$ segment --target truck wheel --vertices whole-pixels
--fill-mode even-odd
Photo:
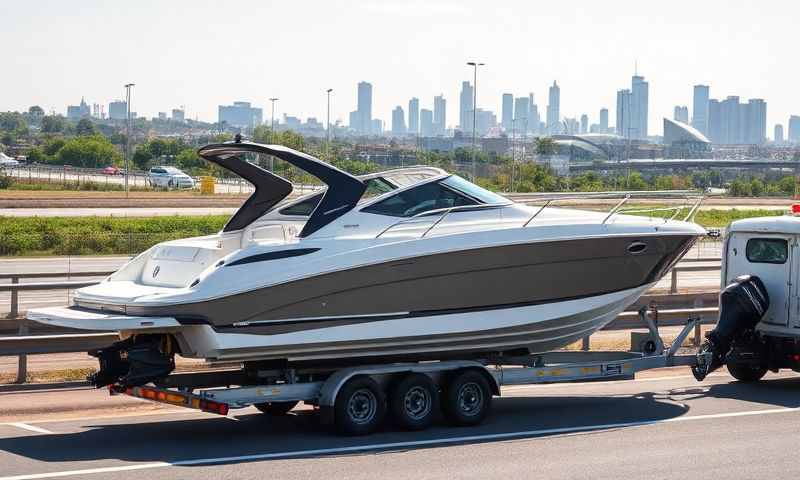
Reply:
[[[767,372],[767,368],[762,366],[755,366],[747,364],[740,364],[733,362],[729,362],[727,365],[727,369],[732,377],[741,382],[751,383],[759,381]]]
[[[479,424],[487,415],[491,407],[492,394],[487,380],[480,372],[473,370],[466,370],[455,375],[450,382],[445,392],[443,403],[443,411],[449,422],[457,426],[470,426]]]
[[[257,409],[266,414],[273,416],[281,416],[286,414],[290,411],[295,407],[296,407],[299,401],[287,401],[285,402],[272,402],[258,403],[254,405]]]
[[[438,390],[435,384],[426,374],[412,373],[402,378],[391,390],[389,398],[389,406],[392,418],[401,428],[409,430],[423,430],[431,425],[438,403]]]
[[[371,433],[380,426],[385,416],[386,410],[385,396],[378,383],[368,377],[360,376],[349,380],[340,390],[334,403],[334,421],[337,432],[344,435],[363,435]]]

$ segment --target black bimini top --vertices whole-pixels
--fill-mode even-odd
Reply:
[[[257,219],[289,195],[292,190],[292,184],[279,176],[245,160],[242,154],[249,152],[272,155],[285,161],[309,173],[325,183],[328,187],[319,203],[309,218],[299,236],[305,238],[354,208],[366,189],[366,185],[359,179],[331,165],[304,153],[279,145],[267,145],[249,142],[229,143],[207,145],[199,149],[198,153],[201,157],[226,169],[240,176],[254,185],[255,191],[231,218],[223,228],[224,232],[239,230],[244,228]]]

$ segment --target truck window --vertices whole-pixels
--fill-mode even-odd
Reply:
[[[747,241],[746,248],[746,257],[749,262],[754,263],[762,263],[783,264],[787,261],[788,255],[788,243],[786,239],[764,238],[752,238]]]

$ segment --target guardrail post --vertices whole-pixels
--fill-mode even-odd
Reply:
[[[12,319],[16,319],[18,315],[19,310],[18,305],[18,290],[12,290],[10,296],[11,294],[10,301],[10,312],[8,318]],[[19,277],[14,276],[10,278],[12,284],[19,284]]]
[[[590,349],[590,335],[588,335],[584,337],[583,336],[581,350],[584,351],[589,351]]]
[[[21,384],[26,383],[27,377],[27,355],[22,354],[18,358],[18,363],[16,383]],[[18,333],[21,336],[27,335],[29,332],[27,321],[26,319],[23,319],[20,324]]]
[[[703,316],[701,314],[701,321],[696,324],[694,328],[693,346],[698,349],[701,345],[701,337],[702,333],[701,326]],[[702,308],[704,303],[701,297],[694,300],[694,308]]]
[[[671,279],[670,294],[674,294],[678,293],[678,274],[677,270],[674,266],[671,272]]]

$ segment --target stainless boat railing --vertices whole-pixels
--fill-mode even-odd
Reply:
[[[689,221],[693,218],[704,198],[701,193],[694,191],[635,191],[631,192],[612,192],[557,195],[551,197],[543,196],[527,200],[523,203],[544,202],[521,226],[526,227],[532,222],[548,207],[556,202],[568,200],[604,199],[621,198],[608,212],[600,224],[606,224],[615,216],[621,214],[637,214],[651,212],[659,212],[674,211],[673,215],[658,218],[663,218],[664,222],[675,220],[682,211],[688,208],[688,213],[681,221]],[[388,226],[374,237],[378,238],[399,225],[418,223],[421,218],[438,216],[419,238],[423,238],[441,223],[452,213],[507,208],[515,203],[510,203],[455,206],[429,210],[398,221]],[[644,208],[622,209],[628,201],[636,198],[648,198],[683,199],[684,203],[675,206]]]

